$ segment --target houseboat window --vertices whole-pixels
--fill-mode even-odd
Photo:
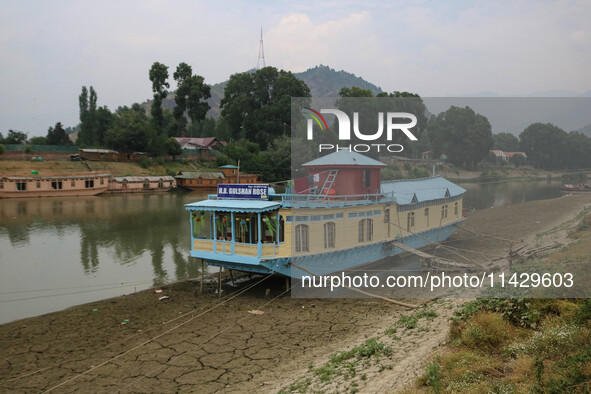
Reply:
[[[358,221],[358,242],[363,242],[364,240],[364,233],[365,219]]]
[[[94,180],[92,179],[88,180],[85,180],[85,187],[88,188],[94,188]]]
[[[18,182],[17,180],[16,185],[16,190],[21,191],[25,191],[26,189],[26,182]]]
[[[63,186],[63,185],[62,181],[52,181],[52,189],[57,190],[61,190]]]
[[[75,180],[71,180],[71,187],[75,187]]]
[[[41,185],[40,181],[37,181],[36,183],[36,187],[39,188],[41,187]]]
[[[211,212],[197,211],[192,211],[191,215],[193,227],[193,237],[201,239],[213,239],[211,232],[212,232],[211,217],[212,216]]]
[[[295,228],[295,234],[296,252],[309,252],[309,225],[297,225]]]
[[[411,232],[414,228],[415,222],[414,212],[409,212],[407,215],[407,231]]]
[[[312,215],[314,216],[310,216],[310,221],[313,222],[317,222],[322,220],[322,219],[321,215]]]
[[[335,248],[335,223],[333,222],[329,222],[324,224],[324,247],[327,248]]]
[[[336,219],[342,219],[344,218],[344,214],[342,213],[337,213],[336,215]]]
[[[161,180],[158,184],[158,188],[163,188],[163,183]]]
[[[424,213],[424,215],[426,219],[426,225],[428,228],[429,224],[429,208],[425,208]]]
[[[444,217],[445,213],[445,206],[442,206],[441,209],[441,218],[442,220],[445,216]]]
[[[0,182],[0,189],[3,189],[4,187],[4,183],[2,182]]]
[[[384,212],[384,221],[385,223],[389,223],[390,221],[390,209],[385,209]]]
[[[104,178],[100,178],[100,184],[103,185],[104,183]]]
[[[373,237],[373,220],[371,219],[365,219],[366,221],[366,241],[372,241]]]
[[[348,216],[350,218],[355,218],[357,217],[357,213],[349,213]]]
[[[458,204],[459,203],[455,202],[454,207],[454,214],[457,218],[458,214]]]
[[[448,206],[447,203],[444,207],[444,215],[446,219],[448,216]]]
[[[283,216],[280,216],[279,227],[280,225],[279,236],[277,242],[284,242],[285,230],[285,224]]]
[[[147,178],[144,182],[143,187],[145,189],[149,189],[150,187],[149,181]]]

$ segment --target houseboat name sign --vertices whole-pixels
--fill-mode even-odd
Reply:
[[[269,188],[268,184],[218,184],[217,197],[220,198],[243,199],[268,200],[269,196]]]

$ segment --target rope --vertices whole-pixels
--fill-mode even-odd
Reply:
[[[458,225],[456,225],[456,228],[460,229],[467,232],[479,235],[479,236],[483,236],[492,238],[508,242],[513,243],[516,241],[508,239],[492,235],[488,234],[484,234],[479,232],[472,231]]]

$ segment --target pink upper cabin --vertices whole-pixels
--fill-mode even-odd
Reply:
[[[375,194],[379,194],[381,189],[381,179],[380,172],[381,168],[388,167],[383,163],[358,153],[342,150],[322,157],[301,165],[308,170],[309,177],[318,174],[318,182],[313,182],[319,193],[322,189],[331,170],[338,170],[336,177],[330,191],[326,194],[333,196],[345,196]],[[296,193],[300,193],[304,190],[296,190]]]

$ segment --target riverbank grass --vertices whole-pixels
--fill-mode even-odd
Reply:
[[[415,383],[412,392],[565,392],[584,393],[591,392],[591,299],[523,298],[495,299],[476,299],[465,304],[452,320],[448,346],[426,366],[423,374]],[[578,216],[579,222],[568,236],[576,241],[549,255],[537,263],[546,268],[558,267],[565,263],[587,263],[591,254],[591,216],[586,209],[583,214]]]

